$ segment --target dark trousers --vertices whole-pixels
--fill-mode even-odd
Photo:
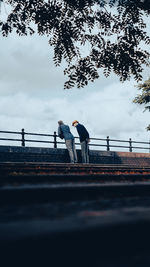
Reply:
[[[81,143],[81,149],[82,163],[89,163],[89,149],[87,140],[86,140],[82,142]]]

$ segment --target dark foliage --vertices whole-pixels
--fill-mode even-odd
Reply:
[[[11,5],[12,10],[8,17],[6,22],[0,21],[0,30],[2,35],[6,36],[14,30],[20,35],[34,34],[36,24],[38,35],[46,35],[50,37],[49,44],[54,48],[54,62],[56,66],[60,65],[64,58],[67,62],[68,66],[64,72],[69,78],[64,87],[68,89],[74,86],[81,87],[87,85],[89,80],[93,81],[99,77],[98,70],[103,68],[106,78],[112,72],[118,75],[121,81],[128,79],[133,75],[136,81],[142,80],[143,65],[149,65],[149,53],[141,49],[139,46],[142,41],[150,45],[150,39],[145,30],[146,25],[144,24],[143,17],[144,14],[148,15],[150,8],[147,4],[147,0],[87,0],[25,0],[6,0],[7,4]],[[117,6],[117,13],[110,12],[114,6]],[[83,47],[85,51],[83,52]]]
[[[137,86],[138,88],[141,92],[141,94],[137,95],[133,101],[133,102],[138,104],[143,105],[145,106],[144,111],[148,111],[146,110],[150,111],[150,77],[149,79],[144,82],[145,83],[140,84]],[[150,130],[150,125],[148,125],[147,130]]]

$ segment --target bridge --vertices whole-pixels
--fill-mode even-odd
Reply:
[[[77,149],[79,164],[70,164],[67,150],[63,148],[50,148],[0,145],[0,242],[1,260],[5,260],[5,266],[9,266],[13,263],[17,266],[37,265],[38,264],[45,266],[84,266],[95,267],[99,266],[106,267],[114,266],[119,267],[130,266],[134,267],[149,266],[150,262],[149,247],[144,243],[149,242],[150,234],[149,226],[150,222],[150,153],[104,151],[96,150],[90,150],[90,164],[81,164],[81,149]]]

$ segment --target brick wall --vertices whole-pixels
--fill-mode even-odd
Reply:
[[[0,162],[57,162],[61,163],[65,162],[69,162],[69,157],[68,152],[66,149],[44,148],[30,147],[8,146],[0,146]],[[150,154],[148,153],[144,153],[124,152],[102,151],[100,151],[90,150],[90,163],[95,164],[125,164],[141,166],[150,166]],[[78,159],[80,163],[81,161],[81,151],[77,149]]]

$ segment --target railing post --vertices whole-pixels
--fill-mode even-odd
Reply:
[[[54,131],[54,148],[57,148],[57,138],[56,131]]]
[[[24,139],[25,133],[23,128],[21,132],[22,138],[21,140],[22,146],[25,146],[25,137]]]
[[[109,140],[109,136],[107,136],[107,151],[111,150],[110,149]]]
[[[132,140],[133,139],[129,138],[129,152],[132,152]]]

